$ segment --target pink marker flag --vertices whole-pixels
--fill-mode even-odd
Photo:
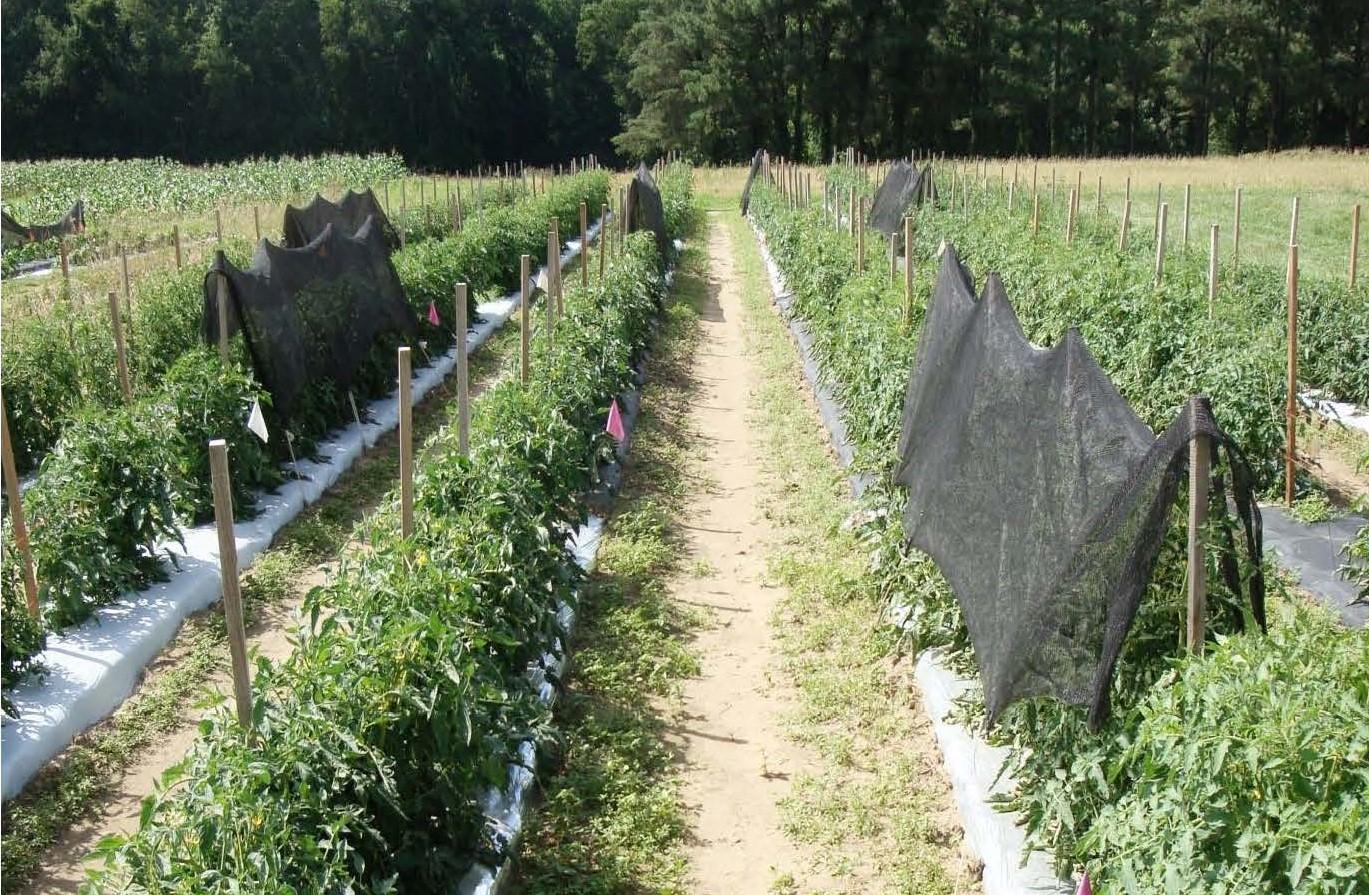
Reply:
[[[614,437],[617,441],[622,442],[626,435],[619,407],[615,397],[611,404],[609,412],[605,431]]]
[[[427,318],[429,323],[435,327],[440,326],[440,318],[434,302],[430,301],[430,305]]]
[[[1084,870],[1077,889],[1076,895],[1092,895],[1092,891],[1090,879],[1087,870]]]

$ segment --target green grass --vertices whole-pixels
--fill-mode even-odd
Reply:
[[[686,866],[682,848],[688,830],[679,796],[678,765],[663,736],[683,679],[699,673],[688,643],[691,632],[707,621],[705,615],[669,599],[668,579],[680,570],[677,528],[686,496],[700,484],[696,434],[688,429],[693,350],[698,334],[698,309],[706,297],[703,254],[693,246],[686,251],[653,356],[623,488],[600,551],[596,570],[582,593],[569,690],[556,710],[564,744],[545,781],[545,800],[530,821],[518,859],[517,890],[528,893],[683,893]]]
[[[760,258],[747,224],[734,214],[725,215],[742,279],[747,351],[758,367],[760,384],[752,398],[753,422],[765,445],[767,498],[764,509],[781,537],[768,558],[771,576],[786,591],[772,623],[779,636],[784,673],[798,689],[798,705],[788,724],[788,734],[814,751],[820,761],[817,772],[796,777],[793,790],[780,806],[787,834],[809,849],[817,866],[845,883],[847,890],[934,893],[974,889],[958,851],[960,832],[954,820],[935,745],[905,669],[897,663],[897,633],[881,619],[881,602],[866,571],[867,552],[843,523],[857,509],[807,398],[793,386],[802,379],[791,340],[771,306]]]
[[[220,604],[187,620],[172,646],[183,651],[175,666],[149,680],[110,717],[81,737],[19,796],[4,805],[2,887],[17,892],[30,884],[46,851],[64,832],[91,815],[120,773],[132,766],[159,735],[175,731],[184,724],[199,693],[214,672],[225,666],[227,652],[226,627]],[[397,438],[392,434],[378,442],[379,449],[351,468],[322,498],[281,530],[271,548],[258,557],[243,579],[244,614],[249,628],[262,610],[282,603],[293,590],[293,583],[312,567],[336,560],[351,539],[354,528],[394,486],[398,471]],[[470,380],[476,384],[507,371],[518,344],[517,326],[505,326],[470,357]],[[414,414],[416,440],[422,445],[447,421],[446,405],[455,401],[454,384],[443,383]]]

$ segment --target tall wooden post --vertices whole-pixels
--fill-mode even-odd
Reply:
[[[521,340],[520,345],[520,381],[526,386],[530,377],[530,315],[529,308],[531,297],[528,284],[530,273],[530,256],[525,254],[521,256],[520,267],[521,296],[520,309]],[[551,302],[552,272],[549,265],[548,270],[548,292],[546,301]]]
[[[253,205],[253,214],[255,241],[260,243],[261,237],[261,231],[259,209],[258,205]]]
[[[913,261],[912,256],[913,234],[913,219],[911,215],[904,217],[903,225],[904,247],[904,318],[905,324],[911,325],[912,309]]]
[[[1072,189],[1068,199],[1067,218],[1066,240],[1067,244],[1072,244],[1074,235],[1075,217],[1075,201],[1078,193]]]
[[[244,727],[252,727],[252,699],[242,602],[239,587],[237,551],[233,522],[234,518],[226,442],[223,438],[209,441],[209,451],[215,520],[218,539],[221,580],[225,618],[228,630],[232,673],[238,722]]]
[[[413,470],[413,447],[411,347],[402,345],[398,350],[399,420],[400,475],[401,483],[401,536],[408,539],[413,533],[413,511],[414,493]]]
[[[564,312],[564,283],[561,259],[561,252],[562,242],[559,232],[559,221],[554,219],[552,223],[554,246],[553,258],[551,262],[554,273],[555,297],[555,305],[558,315]],[[547,303],[551,304],[551,296],[549,295]]]
[[[131,316],[131,284],[128,266],[128,258],[126,248],[127,247],[121,244],[120,249],[121,262],[122,282],[124,298],[124,308],[126,316]]]
[[[1218,264],[1219,226],[1211,224],[1208,276],[1208,304],[1209,320],[1213,317],[1217,292]]]
[[[3,474],[16,548],[20,557],[26,603],[29,613],[36,618],[39,614],[38,590],[28,532],[22,500],[22,494],[13,451],[13,444],[8,427],[7,411],[0,402],[0,439],[3,443],[0,447],[3,453]]]
[[[215,208],[216,241],[220,246],[223,241],[223,237],[222,216],[221,209]]]
[[[117,293],[111,290],[108,295],[112,329],[116,353],[116,365],[121,391],[126,402],[132,404],[133,398],[126,356],[125,342]]]
[[[1129,198],[1124,201],[1123,214],[1119,236],[1119,248],[1123,251],[1127,250],[1129,235],[1131,207],[1131,199]]]
[[[587,288],[589,281],[589,252],[588,229],[588,216],[587,203],[582,200],[579,207],[580,223],[581,255],[582,286]]]
[[[1183,221],[1183,249],[1186,254],[1188,248],[1190,233],[1191,186],[1191,184],[1186,184],[1184,192]]]
[[[1352,207],[1348,282],[1351,289],[1356,286],[1359,247],[1360,221],[1361,206],[1357,203]]]
[[[1157,184],[1157,199],[1153,224],[1154,224],[1153,242],[1158,243],[1161,223],[1160,218],[1160,207],[1163,202],[1163,184]]]
[[[865,265],[865,228],[864,224],[865,210],[865,197],[861,196],[859,202],[858,213],[858,217],[855,225],[857,229],[857,272],[863,272]]]
[[[1232,261],[1233,275],[1238,268],[1239,262],[1240,233],[1242,201],[1242,188],[1238,186],[1235,190],[1233,232],[1233,248]]]
[[[1294,243],[1288,246],[1287,291],[1287,381],[1285,409],[1286,423],[1285,491],[1285,506],[1292,507],[1294,495],[1297,406],[1298,346],[1298,245]]]
[[[228,330],[229,324],[228,308],[229,300],[228,281],[226,275],[219,273],[216,277],[216,296],[218,331],[218,344],[220,359],[226,366],[230,360],[230,346]],[[222,252],[218,252],[219,262],[222,263]]]
[[[1299,196],[1294,196],[1292,200],[1292,207],[1290,225],[1290,234],[1289,245],[1298,244],[1297,234],[1299,219]]]
[[[1205,435],[1196,435],[1189,443],[1188,579],[1186,646],[1191,653],[1201,653],[1205,636],[1206,594],[1206,571],[1205,548],[1202,535],[1208,514],[1210,479],[1210,438]],[[1191,412],[1196,417],[1199,408],[1196,401],[1191,404]]]
[[[469,456],[469,434],[470,420],[468,354],[467,344],[468,284],[463,282],[455,286],[455,305],[458,401],[458,441],[460,453],[464,456]]]
[[[1167,238],[1167,221],[1168,203],[1160,203],[1157,219],[1157,231],[1155,265],[1155,281],[1158,286],[1162,283],[1164,271],[1164,261]]]
[[[608,207],[606,203],[601,205],[601,216],[599,220],[599,254],[598,252],[599,279],[602,285],[605,276],[607,248],[606,242],[608,214]]]

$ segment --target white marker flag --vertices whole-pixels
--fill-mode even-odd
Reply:
[[[264,443],[269,443],[269,434],[260,405],[258,400],[254,399],[247,423],[247,428],[256,435]]]

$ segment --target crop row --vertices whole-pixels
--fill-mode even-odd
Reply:
[[[165,577],[165,558],[148,545],[179,539],[179,525],[200,523],[213,513],[206,440],[223,436],[229,443],[235,508],[242,516],[253,513],[253,492],[279,484],[285,439],[273,439],[268,450],[243,425],[253,400],[263,402],[271,430],[280,432],[284,424],[270,412],[269,398],[248,373],[241,338],[235,340],[236,361],[227,366],[199,343],[203,273],[183,271],[140,293],[130,330],[131,361],[141,385],[138,399],[125,406],[112,380],[113,347],[107,331],[80,342],[93,350],[54,349],[49,356],[6,343],[6,399],[17,453],[37,416],[59,429],[24,498],[43,609],[41,625],[18,617],[26,613],[19,570],[8,529],[5,538],[3,668],[6,687],[22,676],[43,644],[43,628],[58,629],[82,621],[98,607]],[[596,172],[559,180],[546,194],[481,214],[455,236],[416,243],[394,256],[407,297],[419,320],[419,337],[430,354],[442,353],[454,340],[449,309],[457,282],[469,282],[471,298],[517,286],[519,255],[545,258],[548,222],[557,218],[565,232],[577,225],[581,200],[596,208],[607,198],[608,174]],[[315,439],[352,418],[348,394],[326,381],[311,385],[289,423],[297,451],[308,451]],[[388,393],[394,388],[393,336],[380,339],[352,384],[358,403]],[[99,371],[84,382],[104,382],[102,394],[80,393],[82,368]],[[443,309],[440,326],[427,321],[429,302]],[[47,320],[60,336],[70,317]],[[39,404],[43,399],[61,408],[65,418]],[[78,407],[58,404],[78,394]]]
[[[531,381],[503,380],[476,401],[469,458],[461,454],[452,431],[441,432],[415,482],[415,532],[401,538],[392,504],[365,525],[369,549],[346,560],[332,581],[311,593],[297,651],[279,664],[259,660],[254,674],[254,725],[249,732],[224,713],[204,723],[198,744],[148,798],[137,833],[102,845],[109,868],[94,890],[217,893],[241,891],[446,891],[490,844],[476,798],[484,786],[502,785],[519,741],[547,733],[551,719],[524,675],[558,633],[556,602],[571,599],[581,575],[567,538],[587,517],[582,495],[595,484],[597,464],[612,456],[613,445],[603,431],[610,398],[630,386],[666,288],[660,259],[650,235],[633,234],[601,280],[568,289],[565,316],[535,340]],[[690,203],[688,172],[681,167],[661,178],[666,199],[679,210]]]
[[[1340,893],[1369,884],[1369,686],[1361,672],[1369,658],[1369,634],[1341,629],[1320,610],[1277,588],[1270,634],[1238,633],[1242,611],[1236,597],[1219,584],[1216,555],[1209,556],[1209,644],[1201,657],[1181,653],[1186,544],[1178,508],[1120,660],[1111,693],[1112,713],[1098,733],[1089,732],[1085,711],[1044,698],[1019,701],[1000,719],[990,739],[1009,748],[1007,767],[1018,783],[1002,806],[1020,812],[1030,845],[1051,850],[1062,870],[1088,868],[1098,892],[1192,891],[1234,893]],[[1198,328],[1207,318],[1186,308],[1182,270],[1161,287],[1125,253],[1033,240],[1023,221],[982,205],[967,217],[930,208],[919,210],[913,255],[916,273],[911,306],[906,309],[902,285],[890,283],[883,238],[871,234],[865,274],[855,274],[855,240],[825,225],[819,209],[791,210],[772,188],[754,191],[751,209],[795,297],[795,311],[809,327],[822,375],[838,399],[861,469],[874,474],[863,532],[871,547],[870,588],[895,605],[910,607],[908,634],[914,648],[944,647],[954,668],[972,671],[973,651],[955,599],[931,559],[905,545],[901,525],[902,496],[889,482],[896,451],[902,403],[943,237],[980,273],[992,258],[1031,338],[1049,345],[1074,324],[1125,396],[1151,423],[1166,422],[1189,392],[1208,391],[1221,424],[1258,460],[1278,451],[1281,342],[1243,315]],[[981,701],[965,708],[971,718],[983,718]]]

